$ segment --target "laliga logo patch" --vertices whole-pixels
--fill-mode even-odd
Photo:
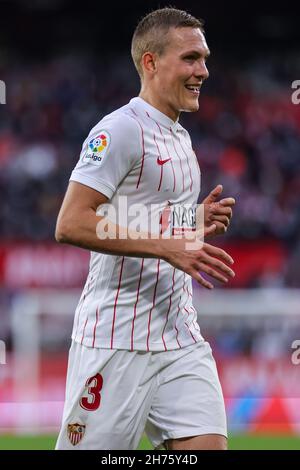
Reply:
[[[89,141],[87,151],[83,158],[83,162],[90,163],[96,165],[100,165],[105,155],[110,143],[110,136],[107,131],[101,131],[96,137]]]
[[[80,442],[84,435],[86,426],[76,422],[77,423],[68,424],[67,429],[67,431],[68,437],[72,445],[74,446]]]

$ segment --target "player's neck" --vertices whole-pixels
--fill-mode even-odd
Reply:
[[[172,109],[165,103],[161,99],[161,98],[154,93],[149,90],[150,89],[147,90],[142,87],[142,88],[139,94],[139,97],[168,117],[175,122],[178,120],[179,116],[180,113]]]

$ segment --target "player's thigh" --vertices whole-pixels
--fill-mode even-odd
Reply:
[[[209,438],[211,445],[217,445],[227,437],[226,413],[222,391],[214,359],[209,344],[203,341],[192,347],[187,348],[183,351],[174,352],[174,359],[159,376],[159,387],[154,397],[147,423],[146,431],[155,448],[168,440],[194,438],[198,436],[218,436]]]
[[[224,435],[210,434],[205,434],[207,435],[196,436],[185,438],[173,439],[165,441],[164,445],[167,450],[227,450],[227,439]]]
[[[151,397],[155,383],[155,376],[151,362],[151,356],[134,351],[133,352],[120,350],[105,350],[93,348],[87,348],[76,343],[69,355],[69,360],[65,406],[62,426],[57,445],[59,449],[73,448],[80,449],[132,449],[137,446],[151,405]]]

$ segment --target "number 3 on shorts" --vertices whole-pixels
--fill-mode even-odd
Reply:
[[[97,374],[87,379],[85,386],[87,389],[88,397],[82,397],[80,401],[80,406],[86,410],[90,411],[94,411],[98,409],[100,405],[101,400],[101,396],[100,392],[102,388],[103,384],[103,378],[98,372]]]

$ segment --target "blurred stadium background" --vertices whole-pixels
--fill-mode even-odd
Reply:
[[[225,288],[219,286],[211,293],[194,286],[194,296],[203,335],[209,340],[214,351],[226,400],[230,435],[229,448],[260,449],[300,448],[300,366],[292,362],[292,343],[300,338],[300,106],[291,103],[292,82],[300,78],[300,38],[299,15],[292,4],[269,7],[233,3],[173,1],[172,5],[205,19],[208,43],[212,53],[208,63],[210,75],[200,98],[200,112],[182,116],[182,122],[191,134],[202,172],[202,197],[220,182],[224,187],[224,194],[235,196],[237,203],[231,228],[225,238],[218,240],[235,259],[236,278]],[[139,82],[130,58],[130,39],[139,18],[151,9],[167,5],[162,2],[133,1],[117,6],[88,1],[79,5],[68,0],[14,1],[0,1],[0,79],[6,83],[6,104],[0,106],[0,338],[6,345],[6,364],[0,364],[0,449],[53,448],[62,412],[67,359],[73,315],[87,271],[89,253],[80,249],[57,245],[54,240],[55,221],[72,170],[78,158],[82,143],[91,128],[103,115],[124,104],[139,92]]]

